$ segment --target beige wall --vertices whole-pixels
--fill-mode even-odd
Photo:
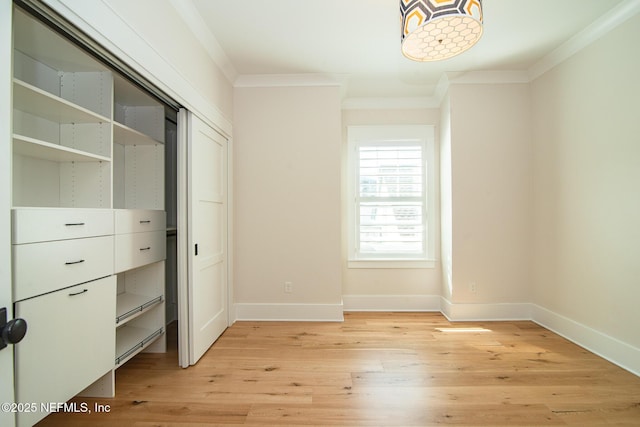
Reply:
[[[450,97],[452,241],[452,303],[513,303],[528,302],[531,279],[532,174],[529,84],[451,84],[449,92]],[[471,292],[470,285],[474,281],[477,291]]]
[[[340,304],[342,300],[340,259],[341,243],[341,171],[340,96],[338,87],[281,87],[277,88],[235,88],[234,119],[235,250],[234,269],[236,303],[246,304],[271,303],[308,304]],[[287,280],[293,283],[293,293],[284,293],[284,284]]]
[[[640,348],[640,311],[638,307],[640,295],[640,119],[638,103],[640,99],[640,59],[636,42],[640,39],[640,16],[636,15],[624,24],[534,81],[532,85],[535,161],[535,257],[533,303],[632,345]]]
[[[440,124],[440,196],[441,248],[441,260],[442,280],[441,295],[448,300],[451,300],[453,292],[453,262],[452,245],[453,241],[452,220],[452,191],[451,182],[452,174],[451,151],[451,122],[450,99],[447,93],[442,102],[440,108],[441,119]]]
[[[407,269],[381,269],[347,268],[347,235],[348,225],[346,213],[346,200],[343,204],[342,266],[343,280],[343,295],[363,296],[380,295],[440,295],[441,272],[439,263],[433,268]],[[348,126],[361,125],[393,125],[408,124],[431,125],[436,126],[435,158],[438,158],[437,130],[439,119],[439,109],[386,110],[381,108],[371,110],[343,110],[342,115],[342,128],[343,160],[346,159],[347,133]],[[439,249],[439,222],[435,224],[435,247]],[[343,163],[343,176],[346,180],[346,163]],[[342,188],[345,192],[347,183],[343,182]],[[436,201],[436,211],[440,208]],[[436,192],[439,184],[435,182]]]

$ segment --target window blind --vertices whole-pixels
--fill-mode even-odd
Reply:
[[[357,183],[356,209],[358,252],[362,255],[372,257],[417,257],[425,255],[425,236],[426,232],[425,221],[425,149],[422,143],[397,142],[380,144],[359,144],[357,148]]]

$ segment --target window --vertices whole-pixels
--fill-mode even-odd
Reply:
[[[433,158],[433,126],[354,126],[348,128],[349,150],[349,201],[350,244],[349,267],[415,267],[426,266],[424,262],[432,258],[433,250],[430,213],[432,209],[431,172],[430,164]]]

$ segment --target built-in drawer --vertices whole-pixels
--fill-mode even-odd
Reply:
[[[113,325],[116,302],[116,276],[109,277],[68,288],[27,300],[15,303],[15,316],[26,319],[29,329],[23,340],[14,347],[15,359],[16,402],[66,402],[113,368],[115,355],[115,329]],[[30,412],[24,411],[18,414],[18,425],[33,425],[48,413],[38,411]]]
[[[13,268],[14,300],[18,301],[80,283],[107,276],[112,275],[114,268],[114,236],[104,236],[82,239],[65,240],[17,245],[13,245]]]
[[[114,211],[115,213],[115,233],[119,234],[166,230],[166,216],[165,211],[153,210],[127,209],[118,209]]]
[[[100,236],[114,234],[114,226],[113,211],[109,209],[82,209],[50,208],[18,208],[12,210],[12,244],[19,244]]]
[[[166,259],[166,231],[158,231],[124,234],[119,234],[115,236],[115,272],[117,273],[160,261]]]

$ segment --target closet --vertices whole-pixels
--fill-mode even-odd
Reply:
[[[170,136],[175,151],[175,122],[166,119],[173,114],[164,104],[19,8],[14,6],[12,182],[12,249],[14,316],[27,319],[29,332],[15,350],[16,402],[64,402],[78,394],[107,397],[115,393],[115,370],[141,351],[166,352],[166,318],[175,319],[175,290],[170,286],[172,304],[165,307],[167,278],[175,276],[175,261],[166,262],[167,253],[175,257],[175,208],[170,209],[172,225],[167,233],[166,194],[175,200],[175,192],[165,190],[165,170],[175,175],[166,156],[165,136]],[[18,413],[18,425],[32,425],[48,413]]]

